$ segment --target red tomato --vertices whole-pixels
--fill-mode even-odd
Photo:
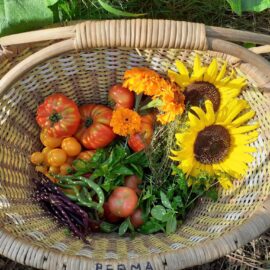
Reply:
[[[37,111],[36,120],[38,124],[42,129],[46,128],[48,135],[59,138],[72,136],[77,130],[80,122],[80,115],[79,110],[75,102],[68,98],[62,94],[57,93],[51,95],[47,97],[43,103],[38,107]]]
[[[114,214],[116,216],[125,218],[131,215],[136,207],[138,200],[138,198],[135,191],[132,189],[128,187],[117,187],[112,193],[109,198],[108,201],[109,205],[109,209],[113,215]]]
[[[141,125],[141,130],[140,132],[130,136],[129,141],[128,139],[128,144],[130,147],[134,152],[138,152],[142,150],[150,144],[152,139],[153,133],[153,126],[147,123],[142,122]]]
[[[124,87],[120,84],[116,84],[110,88],[108,95],[109,104],[112,104],[112,106],[114,109],[119,108],[124,108],[133,109],[134,105],[134,102],[135,98],[134,93],[129,90],[129,89]]]
[[[135,227],[133,228],[137,228],[144,224],[143,213],[142,214],[142,209],[138,208],[139,209],[136,209],[132,215],[131,214],[130,220],[132,224]]]
[[[111,126],[110,128],[110,123],[112,115],[112,110],[109,108],[103,105],[87,104],[89,105],[84,105],[79,108],[81,116],[81,124],[78,131],[75,136],[82,143],[85,148],[90,149],[95,149],[102,148],[106,146],[112,142],[116,136],[113,132]]]
[[[117,216],[116,216],[110,211],[109,204],[108,202],[105,202],[103,206],[104,212],[104,216],[107,221],[111,223],[116,223],[121,220],[121,218]]]
[[[141,194],[141,190],[138,187],[138,185],[142,183],[142,180],[138,177],[136,175],[133,175],[125,177],[125,181],[124,186],[128,187],[132,189],[139,195]]]

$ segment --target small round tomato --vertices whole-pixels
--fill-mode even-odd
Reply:
[[[38,172],[42,172],[40,173],[46,174],[47,172],[47,167],[45,166],[39,166],[41,165],[37,166],[36,165],[35,170]]]
[[[109,204],[108,202],[105,202],[103,206],[104,212],[104,216],[107,221],[111,223],[116,223],[120,221],[121,219],[121,218],[115,215],[110,211]]]
[[[109,209],[113,215],[114,214],[116,216],[125,218],[131,215],[136,207],[138,200],[138,198],[135,191],[132,189],[128,187],[117,187],[112,193],[109,198],[108,201],[109,205]]]
[[[142,209],[138,208],[139,209],[136,209],[132,215],[131,214],[130,220],[132,224],[135,227],[133,228],[137,228],[144,224],[143,214]]]
[[[53,137],[48,135],[47,131],[46,130],[42,130],[40,134],[40,139],[43,145],[47,147],[54,148],[59,147],[61,145],[62,139],[60,138]]]
[[[82,144],[85,148],[90,149],[95,149],[102,148],[106,146],[112,142],[116,136],[113,132],[111,126],[110,128],[110,123],[112,115],[112,110],[109,108],[103,105],[87,104],[89,105],[84,105],[79,108],[81,116],[81,123],[78,131],[75,136]]]
[[[73,170],[72,166],[68,163],[65,163],[61,165],[60,168],[60,174],[62,175],[66,175],[70,174]]]
[[[135,96],[133,92],[132,92],[127,88],[124,87],[120,84],[116,84],[110,88],[108,95],[109,104],[115,109],[120,108],[120,107],[123,108],[133,109],[134,105]]]
[[[56,93],[47,97],[42,104],[38,106],[36,120],[39,126],[44,129],[47,129],[48,135],[59,138],[71,136],[76,133],[80,122],[80,114],[77,106],[75,102],[60,93]]]
[[[46,148],[43,148],[42,152],[45,156],[44,159],[44,163],[45,165],[49,165],[48,160],[48,153],[53,149],[49,147],[44,147]]]
[[[140,132],[130,136],[129,141],[128,139],[128,144],[130,147],[134,152],[138,152],[142,150],[150,144],[152,139],[153,133],[153,129],[152,125],[146,124],[147,123],[142,123],[141,126],[141,130]]]
[[[68,154],[66,155],[73,157],[78,155],[81,151],[81,145],[77,140],[76,138],[72,137],[68,137],[64,139],[63,140],[61,144],[61,148]]]
[[[48,172],[54,174],[58,174],[60,170],[59,171],[59,167],[50,166]]]
[[[56,148],[52,150],[47,154],[47,159],[50,166],[58,167],[62,165],[66,162],[67,156],[66,152],[63,150],[59,148]]]
[[[89,150],[87,151],[83,151],[75,158],[77,159],[81,159],[85,161],[87,161],[91,159],[95,153],[97,151],[93,150]]]
[[[39,165],[43,163],[45,159],[45,154],[41,152],[36,152],[32,153],[32,154],[30,158],[31,162],[36,165]]]
[[[125,186],[130,188],[136,191],[138,187],[137,186],[142,183],[142,181],[139,177],[135,175],[133,175],[125,177],[125,181],[124,184]]]

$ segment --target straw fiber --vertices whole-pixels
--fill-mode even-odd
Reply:
[[[248,175],[241,181],[235,181],[233,190],[220,190],[218,202],[203,200],[189,215],[185,223],[173,235],[157,234],[147,236],[139,234],[133,239],[112,234],[94,234],[89,236],[90,245],[86,245],[81,241],[68,234],[66,229],[59,224],[35,202],[31,198],[33,187],[30,179],[37,176],[29,160],[29,156],[32,152],[40,150],[39,134],[40,130],[35,121],[35,113],[38,105],[49,95],[55,92],[61,92],[79,104],[92,103],[106,104],[108,90],[112,85],[121,81],[125,70],[137,66],[148,66],[164,76],[169,68],[175,69],[174,62],[178,58],[191,67],[196,53],[200,55],[203,63],[209,64],[213,56],[218,56],[219,65],[226,59],[230,62],[235,62],[235,58],[222,54],[209,51],[198,51],[182,49],[136,49],[104,47],[88,49],[78,45],[82,50],[65,53],[41,63],[34,67],[18,80],[13,82],[12,86],[0,95],[0,248],[0,253],[18,262],[44,269],[179,269],[212,260],[229,252],[255,237],[270,225],[268,196],[270,191],[270,165],[269,161],[270,141],[270,98],[263,94],[256,81],[256,76],[260,77],[260,73],[250,65],[238,65],[235,71],[247,76],[248,85],[241,94],[256,112],[256,119],[260,124],[260,137],[254,144],[258,149],[254,162],[250,165]],[[17,56],[23,58],[30,54],[32,49],[25,49]],[[7,60],[0,62],[0,71],[9,69]],[[94,44],[98,47],[102,44]]]

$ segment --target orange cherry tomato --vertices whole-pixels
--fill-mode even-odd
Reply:
[[[56,148],[52,150],[47,154],[47,159],[50,166],[58,167],[62,165],[66,162],[67,158],[67,154],[66,153],[63,149],[57,148]]]
[[[44,157],[44,163],[45,165],[49,165],[48,160],[47,156],[48,158],[48,153],[53,149],[49,147],[44,147],[46,148],[43,148],[42,152],[45,156]]]
[[[39,165],[43,163],[45,158],[45,154],[41,152],[36,152],[32,153],[32,154],[30,158],[31,162],[36,165]]]
[[[46,130],[42,130],[40,134],[40,139],[43,145],[47,147],[54,148],[59,147],[61,145],[62,139],[60,138],[53,137],[48,135],[47,131]]]
[[[61,144],[61,148],[67,153],[68,156],[74,157],[72,156],[77,156],[81,151],[81,145],[77,140],[76,138],[72,137],[68,137],[64,139],[63,140]]]
[[[39,166],[41,165],[37,166],[36,165],[35,170],[38,172],[42,172],[40,173],[46,174],[47,172],[47,168],[44,166]]]
[[[91,159],[95,153],[97,151],[93,150],[88,150],[90,151],[84,151],[79,154],[76,158],[77,159],[81,159],[87,161]]]
[[[70,173],[73,169],[71,165],[67,163],[64,163],[64,164],[60,166],[60,174],[62,175],[66,175],[70,174]]]
[[[59,167],[50,166],[49,169],[49,173],[56,174],[58,174],[60,170]]]

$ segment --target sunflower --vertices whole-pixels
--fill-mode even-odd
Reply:
[[[159,106],[158,108],[160,112],[161,113],[157,116],[157,120],[163,125],[164,125],[170,122],[174,121],[177,115],[181,115],[184,111],[185,107],[184,103],[185,97],[178,86],[172,83],[168,82],[167,81],[167,85],[160,94],[160,95],[154,97],[154,100],[157,99],[161,101]]]
[[[219,108],[223,108],[231,99],[237,97],[242,89],[246,84],[245,79],[241,77],[233,78],[234,72],[229,76],[224,77],[227,70],[227,63],[225,62],[219,70],[218,63],[216,58],[214,58],[208,67],[202,66],[200,58],[197,54],[194,59],[193,72],[190,74],[184,63],[178,60],[176,62],[176,66],[179,72],[179,74],[171,70],[168,71],[168,75],[171,80],[176,83],[184,90],[184,94],[186,98],[185,103],[194,106],[199,106],[203,105],[205,100],[209,100],[212,101],[215,113]]]
[[[166,86],[166,82],[159,74],[154,71],[144,67],[135,67],[126,71],[124,74],[124,79],[123,86],[129,88],[129,90],[133,91],[137,94],[139,94],[143,93],[146,95],[152,96],[154,95],[158,95],[162,89],[162,88]]]
[[[248,145],[257,139],[258,135],[258,124],[246,124],[256,113],[250,109],[248,103],[244,100],[234,99],[223,108],[216,113],[214,111],[213,104],[210,100],[205,101],[205,111],[199,107],[191,107],[192,112],[188,112],[188,128],[181,133],[176,133],[176,143],[181,149],[176,151],[172,150],[173,155],[172,159],[179,162],[178,167],[184,171],[187,175],[196,176],[203,172],[213,175],[220,175],[219,182],[225,188],[229,188],[231,185],[229,178],[241,178],[247,173],[248,163],[253,161],[252,153],[257,149]],[[226,174],[228,177],[224,177]]]
[[[113,133],[123,136],[133,135],[135,133],[139,132],[141,128],[141,119],[140,115],[136,112],[132,110],[125,108],[119,108],[112,112],[113,113],[110,125],[113,129]]]

